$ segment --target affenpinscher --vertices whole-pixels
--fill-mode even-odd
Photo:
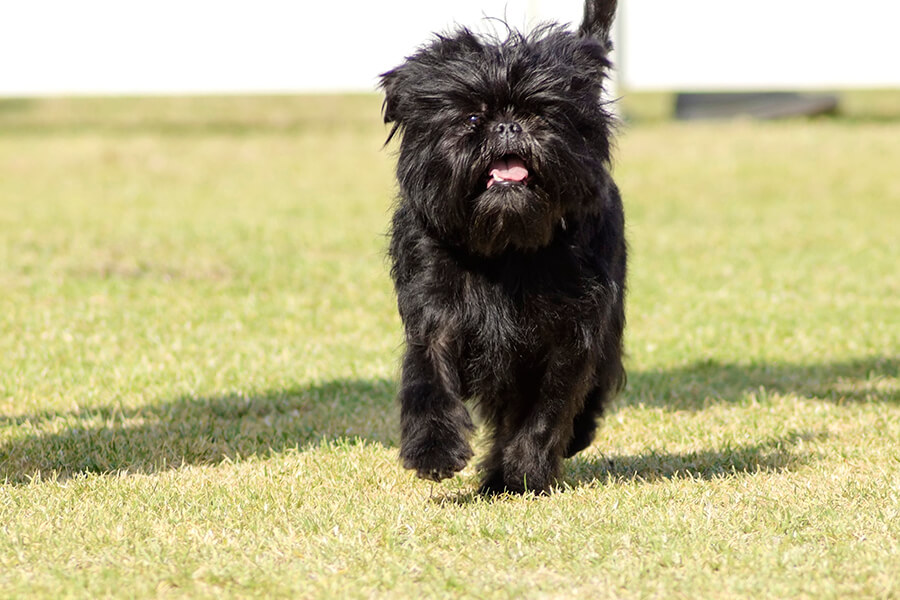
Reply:
[[[400,198],[393,218],[389,254],[406,341],[400,388],[402,464],[423,478],[440,481],[463,469],[473,454],[469,441],[474,426],[464,402],[470,401],[492,434],[492,445],[482,464],[482,492],[546,492],[560,474],[561,460],[590,445],[604,405],[623,384],[622,347],[626,261],[623,211],[619,193],[609,173],[612,117],[600,95],[610,65],[610,31],[616,0],[587,0],[583,22],[576,32],[551,23],[526,34],[511,30],[500,36],[475,34],[464,28],[436,38],[382,77],[385,122],[394,124],[388,139],[402,134],[397,170]]]

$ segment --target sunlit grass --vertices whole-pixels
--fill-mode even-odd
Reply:
[[[569,462],[560,489],[549,497],[480,498],[473,467],[439,486],[414,479],[397,464],[396,369],[402,338],[383,254],[394,183],[377,97],[0,100],[0,597],[46,597],[888,597],[900,587],[900,270],[900,178],[900,120],[894,94],[849,96],[845,117],[807,121],[680,124],[651,116],[625,121],[614,166],[626,203],[631,254],[627,338],[629,382],[592,447]]]

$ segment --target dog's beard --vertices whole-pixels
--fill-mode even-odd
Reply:
[[[557,233],[564,227],[566,212],[576,207],[571,206],[573,199],[586,197],[592,187],[590,169],[585,169],[568,150],[562,140],[558,138],[556,145],[546,147],[537,142],[516,147],[514,153],[507,147],[477,153],[481,157],[469,159],[470,167],[455,179],[461,185],[453,195],[450,203],[460,202],[463,219],[462,237],[469,250],[477,254],[490,257],[509,251],[533,251],[550,245]],[[460,169],[467,160],[463,159],[457,165]],[[548,160],[547,155],[554,156],[556,160]]]
[[[476,255],[494,257],[509,251],[533,251],[551,245],[570,212],[578,212],[595,189],[595,173],[601,173],[590,160],[579,160],[560,139],[557,145],[546,147],[535,144],[520,147],[518,152],[494,151],[492,145],[465,148],[431,147],[402,158],[401,183],[409,192],[405,195],[419,204],[428,219],[429,225],[444,241]]]
[[[516,153],[493,160],[488,168],[487,181],[482,177],[476,185],[485,187],[471,200],[468,235],[470,248],[481,255],[490,256],[509,250],[533,250],[548,245],[551,241],[556,227],[562,216],[558,205],[537,182],[538,178],[526,161]]]

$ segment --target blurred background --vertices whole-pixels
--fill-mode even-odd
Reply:
[[[424,3],[413,0],[392,0],[374,3],[209,0],[145,2],[36,0],[4,3],[0,11],[0,96],[228,94],[252,93],[371,92],[378,74],[396,65],[431,33],[462,23],[478,29],[503,29],[492,17],[500,17],[519,29],[541,21],[577,22],[582,12],[582,0],[461,0],[451,3]],[[616,33],[618,92],[682,92],[674,101],[667,97],[663,104],[678,108],[678,116],[726,116],[733,112],[770,116],[835,111],[838,96],[810,98],[760,97],[760,92],[833,91],[856,89],[894,89],[900,87],[900,39],[892,30],[900,19],[900,4],[878,0],[860,0],[854,3],[810,0],[739,2],[708,0],[623,0],[620,4]],[[735,98],[733,92],[753,92],[754,96]],[[693,92],[717,92],[697,99]]]

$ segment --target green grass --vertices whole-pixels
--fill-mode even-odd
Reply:
[[[653,114],[659,97],[629,98],[614,168],[626,201],[631,259],[627,338],[629,383],[591,448],[567,463],[564,481],[550,497],[478,498],[474,468],[438,486],[416,479],[398,466],[395,391],[401,335],[383,252],[394,183],[377,97],[0,100],[0,597],[310,597],[870,598],[900,595],[900,190],[900,95],[885,93],[851,95],[842,118],[774,122],[673,123]]]

